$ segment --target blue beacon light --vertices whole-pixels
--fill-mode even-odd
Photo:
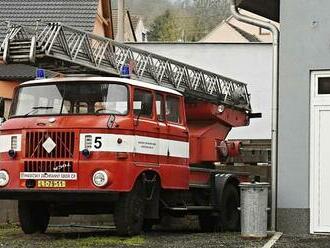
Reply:
[[[120,77],[125,78],[130,78],[130,70],[129,65],[123,65],[120,72]]]
[[[46,78],[46,74],[44,69],[38,68],[36,71],[36,79],[45,79]]]

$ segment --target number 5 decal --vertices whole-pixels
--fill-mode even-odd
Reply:
[[[95,137],[94,143],[94,147],[95,149],[99,149],[103,146],[102,145],[101,137]]]

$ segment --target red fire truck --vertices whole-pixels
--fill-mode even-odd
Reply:
[[[48,24],[41,33],[34,33],[20,26],[11,27],[1,49],[3,61],[7,63],[32,63],[65,74],[76,72],[103,75],[97,77],[75,76],[36,80],[23,83],[16,89],[8,120],[2,123],[0,130],[0,199],[18,199],[18,210],[21,227],[25,233],[45,232],[51,216],[66,216],[72,214],[89,214],[112,213],[119,235],[135,235],[157,223],[165,213],[178,217],[190,214],[198,215],[202,231],[225,230],[237,230],[239,226],[239,182],[248,180],[248,175],[216,170],[215,164],[228,156],[233,156],[239,152],[239,143],[224,141],[231,128],[248,125],[251,114],[249,98],[245,84],[153,54],[143,51],[97,36],[57,24]],[[0,115],[4,116],[4,103],[0,103]],[[130,73],[131,78],[118,77],[120,70],[125,77]],[[90,49],[84,47],[86,36]],[[107,72],[112,77],[104,76]]]

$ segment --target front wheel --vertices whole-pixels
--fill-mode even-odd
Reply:
[[[47,204],[42,202],[26,201],[19,201],[18,204],[18,212],[20,224],[22,229],[25,234],[31,234],[39,232],[40,233],[44,233],[48,227],[50,215],[49,214],[48,206]]]
[[[114,221],[117,229],[117,233],[122,236],[131,236],[136,235],[141,233],[143,225],[144,215],[144,197],[142,181],[138,180],[133,188],[131,192],[123,193],[120,196],[115,206],[114,217]]]
[[[224,231],[239,231],[240,229],[240,213],[238,209],[240,202],[238,189],[233,185],[231,184],[227,184],[224,189],[223,194],[221,200],[221,217],[222,227]]]

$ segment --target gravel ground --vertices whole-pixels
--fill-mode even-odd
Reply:
[[[41,234],[27,235],[23,234],[19,227],[14,225],[7,225],[5,226],[0,226],[0,248],[5,247],[33,248],[37,247],[58,248],[93,247],[97,248],[110,247],[129,248],[133,247],[150,248],[159,248],[163,247],[174,248],[198,248],[202,247],[209,248],[218,247],[233,248],[261,248],[269,239],[257,240],[242,240],[239,233],[201,233],[196,230],[188,230],[166,231],[158,230],[142,235],[129,238],[117,237],[114,228],[103,229],[93,228],[71,227],[50,227],[45,234]],[[284,234],[276,243],[272,248],[330,248],[330,236],[312,235],[288,235]]]
[[[330,246],[330,236],[320,235],[286,235],[284,234],[275,244],[272,248],[329,248]]]
[[[177,233],[169,233],[155,232],[147,235],[147,241],[143,247],[158,247],[181,248],[193,248],[208,247],[213,248],[217,247],[236,248],[258,248],[263,246],[269,239],[256,241],[248,240],[242,240],[239,233],[190,233],[183,233],[185,232]]]
[[[170,232],[166,231],[154,231],[147,234],[128,238],[117,237],[114,229],[103,230],[86,228],[79,228],[63,227],[65,228],[53,227],[49,228],[45,234],[24,235],[18,227],[12,226],[0,227],[0,247],[22,247],[26,248],[43,247],[51,248],[68,247],[133,247],[148,247],[191,248],[209,247],[246,248],[262,247],[268,240],[250,241],[252,240],[242,240],[239,233],[200,233],[196,231],[176,231]]]

